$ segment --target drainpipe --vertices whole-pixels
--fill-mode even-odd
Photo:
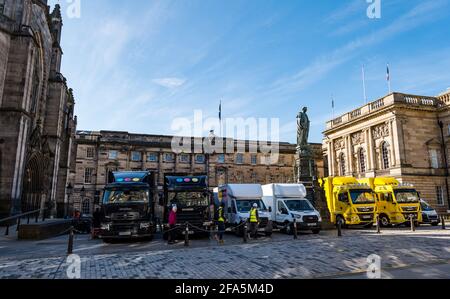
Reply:
[[[441,142],[442,150],[444,154],[444,158],[445,174],[446,179],[445,180],[448,206],[450,210],[450,200],[449,187],[448,180],[449,174],[448,165],[448,161],[446,147],[445,143],[444,132],[443,127],[444,129],[444,123],[440,120],[438,120],[439,128],[440,126],[441,136]]]

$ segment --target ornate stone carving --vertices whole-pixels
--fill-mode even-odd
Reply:
[[[387,123],[375,127],[373,128],[372,133],[374,139],[378,139],[389,136],[390,135],[390,131],[389,126]]]
[[[335,140],[334,143],[334,149],[336,150],[340,150],[345,148],[345,140],[342,138]]]
[[[351,136],[352,144],[353,145],[359,145],[365,142],[365,138],[363,133],[361,132],[357,132],[359,133],[356,133]]]

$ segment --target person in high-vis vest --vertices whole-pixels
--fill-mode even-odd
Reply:
[[[256,239],[257,239],[258,235],[257,234],[259,223],[259,222],[258,204],[254,202],[253,206],[250,211],[249,215],[249,219],[251,236]]]
[[[217,215],[218,233],[218,240],[219,244],[224,244],[223,236],[225,231],[225,225],[226,221],[225,214],[225,204],[226,203],[222,202],[219,207],[217,211]]]

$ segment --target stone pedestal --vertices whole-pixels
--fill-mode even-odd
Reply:
[[[307,197],[315,206],[315,187],[317,180],[317,170],[311,149],[308,145],[307,147],[297,147],[296,164],[295,170],[296,172],[296,179],[297,183],[302,184],[306,187],[307,193]]]

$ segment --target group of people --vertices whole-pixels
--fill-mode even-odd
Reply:
[[[214,215],[216,216],[215,221],[217,225],[217,230],[216,239],[220,245],[223,245],[224,243],[223,237],[226,229],[226,224],[228,221],[225,215],[225,204],[226,203],[222,202]],[[250,232],[252,238],[257,239],[258,237],[258,227],[260,222],[258,210],[258,204],[254,203],[249,213],[249,218],[248,220]],[[177,229],[176,231],[177,219],[177,207],[178,206],[174,205],[171,210],[169,214],[168,221],[169,226],[168,237],[168,244],[173,244],[177,242],[176,239]]]

